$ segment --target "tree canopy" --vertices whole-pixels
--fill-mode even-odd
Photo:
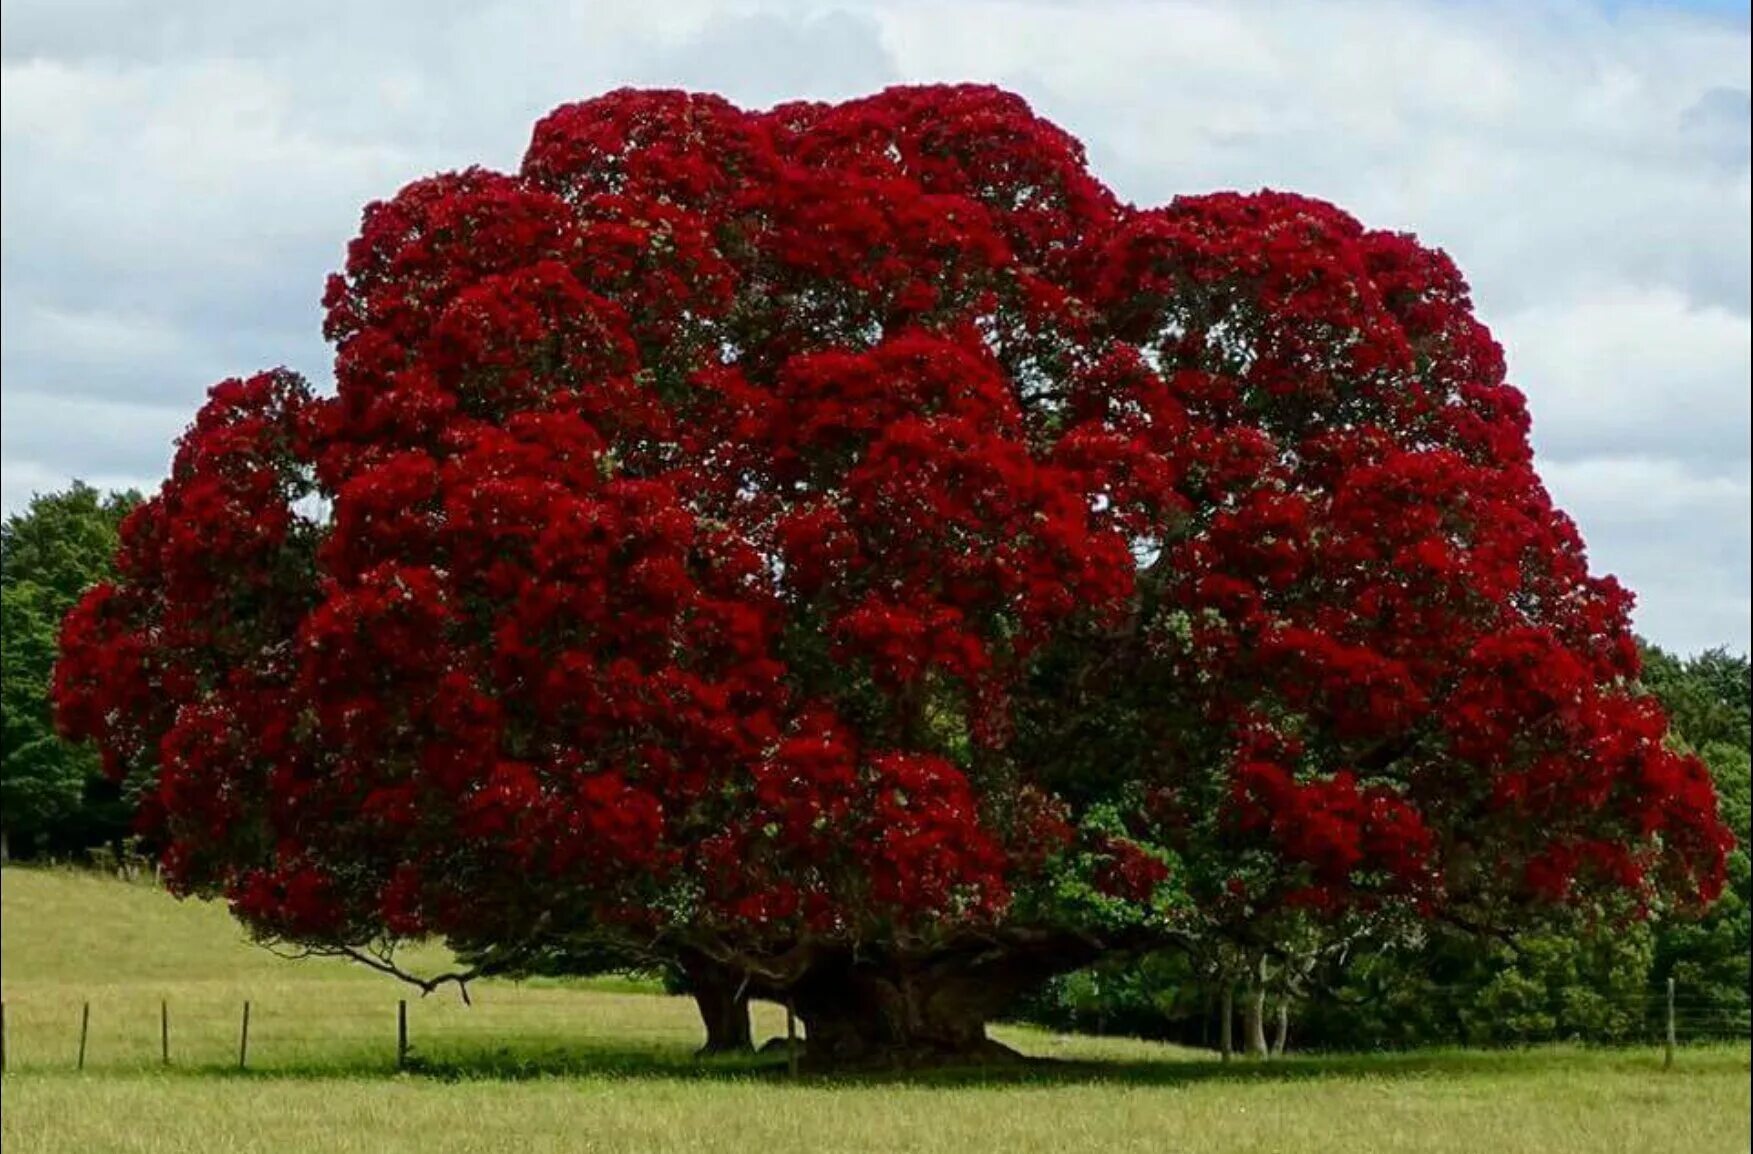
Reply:
[[[1534,472],[1525,405],[1449,258],[1317,200],[1279,192],[1185,195],[1158,209],[1126,206],[1089,173],[1078,142],[1002,90],[963,86],[892,89],[867,99],[748,112],[712,95],[624,90],[558,109],[539,123],[519,171],[440,174],[370,207],[325,298],[338,392],[322,397],[284,369],[219,383],[183,440],[164,488],[123,525],[119,579],[90,593],[67,621],[55,692],[67,732],[96,740],[112,773],[145,772],[172,885],[225,898],[261,934],[392,966],[396,940],[436,934],[489,966],[574,944],[707,965],[796,1006],[822,1063],[991,1054],[982,1022],[1021,988],[1111,950],[1174,942],[1258,948],[1288,923],[1390,915],[1501,925],[1545,904],[1586,906],[1610,917],[1717,896],[1732,842],[1702,762],[1666,744],[1667,718],[1642,694],[1626,590],[1589,571],[1581,539]]]

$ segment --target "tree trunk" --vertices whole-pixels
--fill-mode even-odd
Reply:
[[[0,863],[6,863],[10,861],[9,846],[9,837],[8,832],[4,827],[0,827]]]
[[[986,1037],[985,1022],[997,1008],[984,992],[966,982],[903,976],[891,978],[864,975],[841,983],[807,980],[798,990],[795,1009],[805,1028],[804,1062],[811,1069],[882,1068],[901,1069],[945,1065],[1004,1063],[1017,1060],[1015,1052]]]
[[[1012,1063],[1024,1060],[1017,1053],[987,1037],[985,1025],[1052,976],[1080,968],[1116,951],[1137,948],[1126,939],[1018,927],[973,933],[923,949],[799,947],[786,954],[746,959],[729,950],[713,954],[749,973],[748,995],[791,1005],[803,1027],[800,1065],[811,1070],[898,1069],[943,1065]]]
[[[748,995],[738,974],[700,959],[691,959],[682,965],[689,989],[697,1004],[706,1032],[706,1044],[697,1053],[702,1056],[753,1051]]]
[[[1264,1027],[1265,1007],[1265,989],[1257,984],[1250,984],[1244,1008],[1244,1022],[1245,1042],[1248,1056],[1255,1058],[1265,1058],[1269,1055]]]
[[[1290,1021],[1289,1004],[1290,998],[1286,995],[1278,1000],[1276,1010],[1277,1015],[1275,1035],[1272,1044],[1272,1056],[1277,1057],[1282,1056],[1286,1051]]]
[[[1269,1056],[1265,1032],[1266,972],[1266,959],[1260,958],[1254,967],[1247,990],[1247,1000],[1244,1008],[1245,1022],[1245,1043],[1249,1057],[1264,1059]]]
[[[1234,991],[1232,986],[1225,984],[1220,999],[1219,1028],[1219,1049],[1223,1061],[1228,1062],[1233,1054]]]
[[[986,1023],[1010,1007],[1018,996],[1055,974],[1091,960],[1070,948],[1012,952],[1001,949],[970,950],[919,959],[838,957],[813,968],[788,991],[805,1031],[802,1060],[809,1069],[899,1069],[949,1065],[1007,1064],[1022,1061],[1020,1054],[986,1036]]]

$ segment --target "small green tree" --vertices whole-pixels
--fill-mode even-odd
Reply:
[[[56,735],[51,718],[49,693],[60,621],[88,588],[111,576],[120,522],[140,499],[136,492],[104,493],[77,480],[67,490],[34,496],[24,511],[8,516],[0,529],[0,659],[0,709],[4,709],[0,754],[0,858],[9,854],[14,842],[32,846],[46,836],[98,840],[126,829],[126,809],[99,773],[94,749],[65,743]]]
[[[1644,651],[1644,686],[1660,699],[1673,720],[1674,741],[1700,755],[1712,773],[1724,821],[1744,840],[1728,860],[1728,884],[1720,901],[1700,919],[1666,921],[1657,936],[1652,978],[1657,989],[1671,976],[1686,993],[1685,1010],[1691,1032],[1747,1033],[1750,1009],[1750,956],[1753,952],[1753,876],[1746,842],[1753,819],[1749,779],[1753,748],[1753,667],[1748,656],[1717,647],[1683,660],[1650,645]]]
[[[1701,919],[1664,924],[1657,940],[1653,975],[1658,985],[1670,976],[1686,991],[1690,1032],[1746,1035],[1750,1020],[1750,981],[1753,977],[1753,874],[1745,841],[1729,858],[1729,882],[1720,901]],[[1718,742],[1705,745],[1699,752],[1710,767],[1719,792],[1724,819],[1745,838],[1753,819],[1753,806],[1749,805],[1751,759],[1748,749]]]

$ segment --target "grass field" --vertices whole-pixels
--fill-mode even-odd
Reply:
[[[694,1062],[700,1032],[690,1004],[627,982],[478,984],[472,1009],[449,993],[409,1002],[415,1073],[394,1071],[397,983],[339,962],[281,960],[244,942],[222,909],[177,902],[152,889],[69,872],[7,870],[0,880],[0,972],[6,1006],[7,1063],[0,1130],[7,1154],[55,1151],[492,1152],[496,1151],[1023,1152],[1139,1151],[1550,1152],[1744,1152],[1750,1149],[1748,1047],[1686,1047],[1668,1075],[1657,1052],[1555,1048],[1499,1053],[1439,1052],[1222,1065],[1195,1051],[1129,1040],[1068,1037],[1017,1027],[995,1031],[1016,1048],[1062,1062],[1005,1074],[791,1081],[769,1061]],[[248,1069],[237,1070],[241,1003],[252,1001]],[[75,1072],[82,1005],[92,1006],[84,1074]],[[160,1004],[169,1005],[172,1065],[161,1065]],[[783,1028],[780,1015],[762,1006],[756,1032],[769,1037]]]

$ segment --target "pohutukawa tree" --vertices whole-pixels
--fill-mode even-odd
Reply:
[[[1502,925],[1543,903],[1580,904],[1609,918],[1715,896],[1731,842],[1702,764],[1665,747],[1666,718],[1636,691],[1628,593],[1588,570],[1580,537],[1535,475],[1524,403],[1449,258],[1313,199],[1275,192],[1186,196],[1158,209],[1126,206],[1088,172],[1080,145],[1013,95],[987,87],[926,87],[748,113],[712,95],[626,90],[558,109],[538,124],[520,171],[441,174],[371,206],[325,299],[337,390],[321,396],[284,369],[219,384],[181,442],[168,481],[125,525],[118,581],[93,591],[67,620],[56,689],[63,730],[98,743],[111,771],[154,781],[144,816],[179,892],[222,897],[261,937],[396,968],[395,943],[436,935],[486,973],[555,958],[641,958],[679,970],[722,1007],[749,995],[793,1002],[815,1064],[995,1057],[983,1023],[1024,987],[1109,951],[1211,941],[1268,949],[1278,925],[1371,915]]]

